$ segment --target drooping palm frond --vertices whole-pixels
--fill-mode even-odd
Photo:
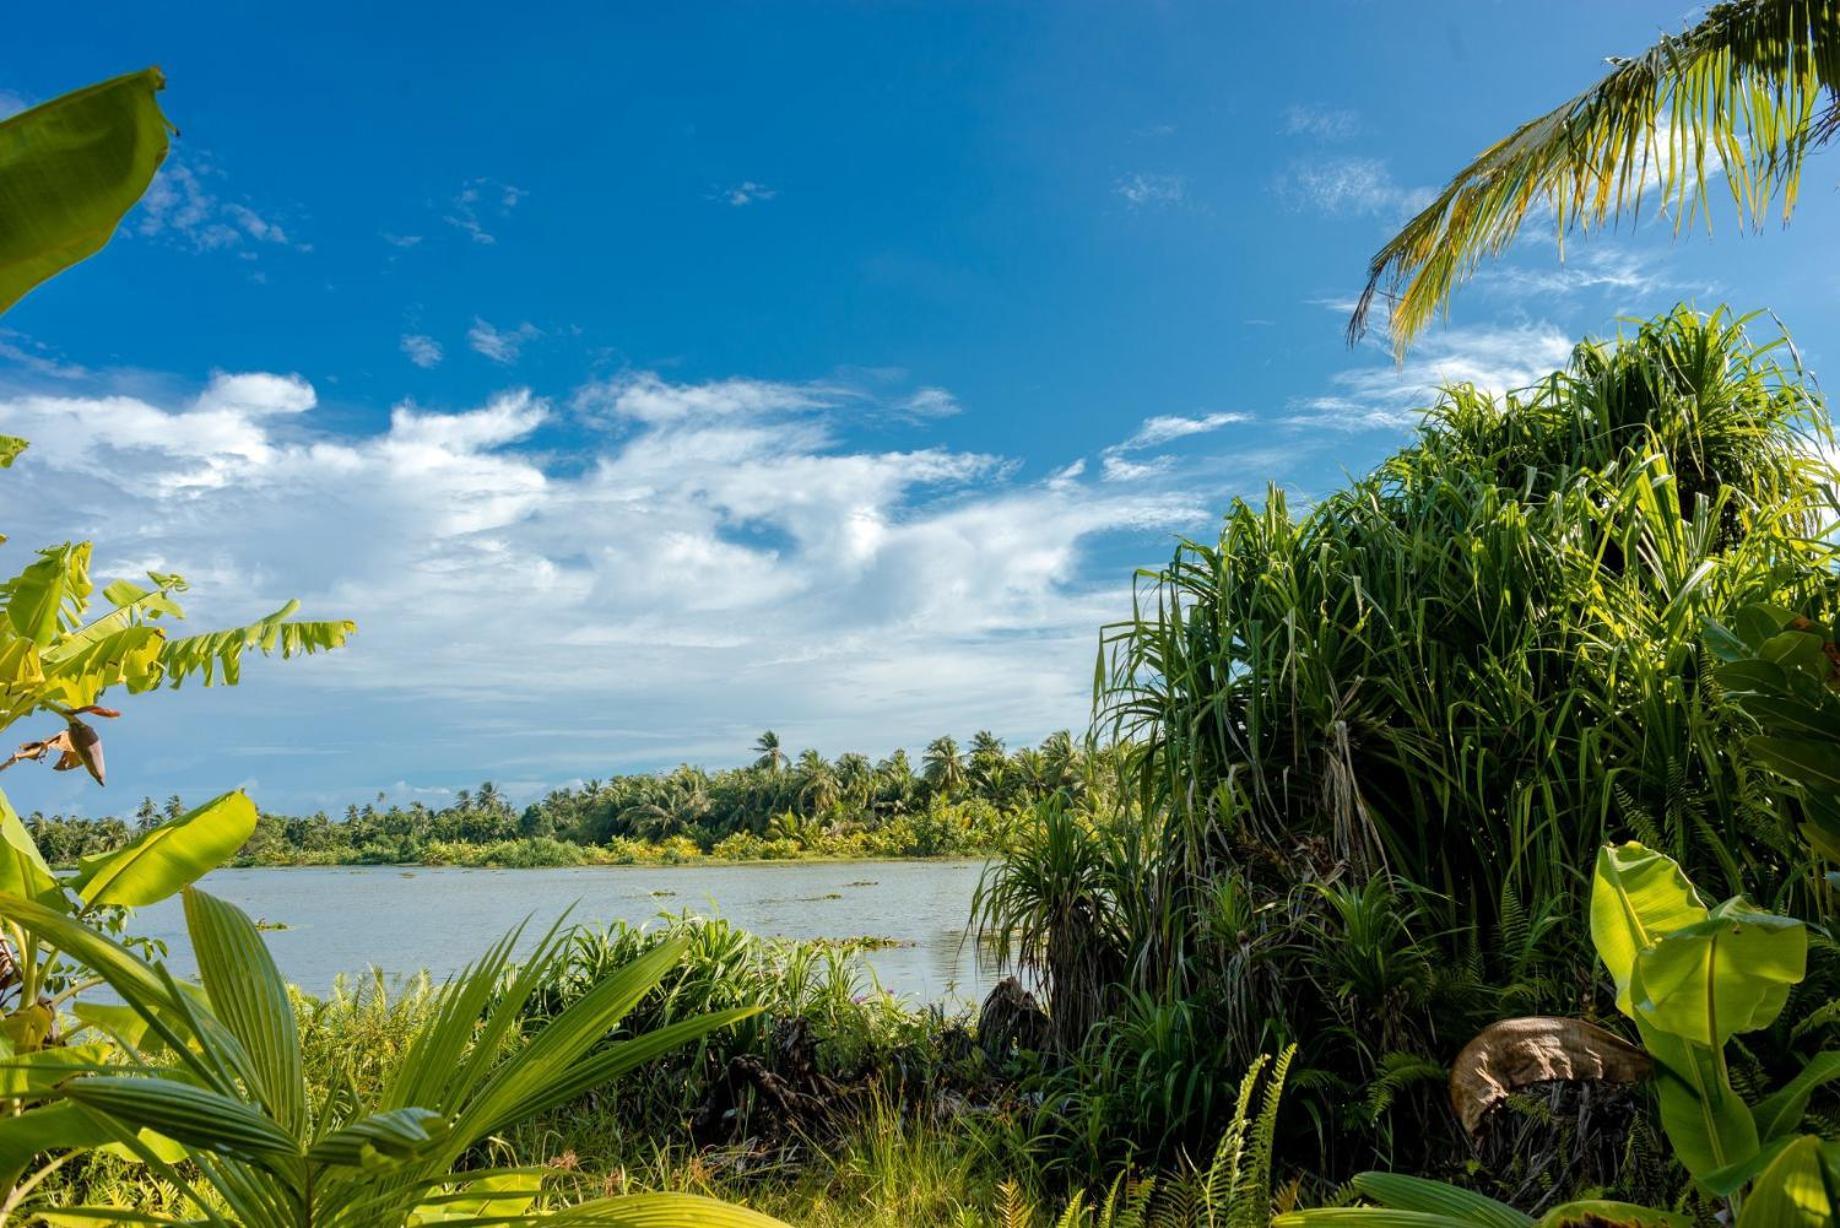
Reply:
[[[1835,0],[1738,0],[1713,7],[1700,23],[1631,59],[1617,59],[1608,77],[1485,150],[1376,254],[1348,330],[1352,342],[1364,333],[1376,296],[1389,301],[1391,338],[1402,351],[1482,260],[1506,249],[1536,206],[1550,208],[1559,240],[1639,212],[1645,197],[1652,196],[1673,212],[1677,228],[1707,209],[1707,187],[1715,172],[1723,177],[1739,218],[1758,226],[1780,206],[1785,221],[1794,207],[1805,156],[1840,130],[1840,3]]]

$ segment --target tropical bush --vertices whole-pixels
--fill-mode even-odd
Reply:
[[[370,1225],[452,1221],[525,1222],[541,1193],[542,1171],[500,1168],[453,1172],[474,1145],[532,1115],[558,1107],[688,1041],[753,1014],[746,1008],[696,1015],[648,1032],[601,1043],[682,954],[684,943],[670,940],[606,976],[541,1028],[524,1031],[525,1007],[566,947],[554,928],[515,970],[510,959],[521,934],[513,931],[433,997],[428,1015],[373,1095],[359,1095],[350,1083],[308,1089],[290,996],[254,924],[237,908],[189,886],[185,891],[186,922],[201,974],[197,990],[59,911],[19,897],[0,897],[13,922],[73,953],[125,1000],[127,1010],[100,1015],[91,1026],[108,1034],[125,1060],[106,1063],[87,1050],[55,1049],[3,1062],[11,1099],[50,1101],[0,1121],[0,1172],[14,1178],[38,1153],[109,1145],[127,1150],[180,1192],[197,1223],[230,1220],[243,1225]],[[775,1221],[714,1202],[669,1194],[588,1202],[541,1218],[561,1223],[763,1225]],[[69,1223],[118,1219],[108,1208],[64,1208],[37,1212]]]
[[[1818,1052],[1787,1083],[1749,1102],[1733,1084],[1726,1052],[1738,1036],[1766,1028],[1780,1016],[1805,973],[1809,935],[1802,921],[1758,911],[1738,896],[1708,908],[1674,860],[1632,843],[1602,849],[1593,880],[1590,921],[1596,951],[1615,985],[1617,1009],[1636,1025],[1641,1049],[1577,1021],[1538,1019],[1519,1029],[1491,1028],[1460,1055],[1451,1083],[1460,1116],[1479,1119],[1522,1084],[1562,1078],[1642,1078],[1652,1074],[1660,1120],[1676,1156],[1704,1197],[1724,1201],[1723,1218],[1741,1228],[1818,1228],[1840,1219],[1840,1143],[1799,1132],[1812,1094],[1840,1076],[1840,1049]],[[1405,1211],[1423,1228],[1483,1224],[1534,1227],[1535,1218],[1482,1195],[1406,1175],[1367,1172],[1352,1183],[1377,1209],[1335,1208],[1286,1214],[1275,1220],[1277,1228],[1341,1224],[1393,1225]],[[1691,1228],[1694,1217],[1595,1199],[1553,1207],[1537,1221],[1545,1228],[1610,1223]]]
[[[1433,1170],[1468,1153],[1439,1095],[1447,1063],[1462,1040],[1502,1013],[1589,1013],[1597,998],[1593,970],[1573,940],[1598,846],[1630,832],[1729,894],[1747,892],[1772,911],[1806,915],[1822,889],[1801,836],[1802,802],[1742,753],[1751,722],[1725,700],[1702,642],[1704,628],[1758,602],[1817,609],[1832,590],[1833,479],[1826,408],[1782,341],[1755,341],[1744,320],[1676,310],[1612,342],[1583,342],[1564,371],[1506,396],[1452,387],[1429,409],[1416,441],[1369,475],[1296,515],[1277,489],[1261,504],[1234,502],[1217,544],[1185,543],[1167,568],[1142,575],[1131,619],[1106,628],[1098,703],[1101,726],[1121,746],[1124,806],[1118,817],[1032,826],[987,891],[986,930],[1047,979],[1055,1015],[1096,1020],[1044,1106],[1055,1127],[1097,1156],[1193,1149],[1219,1125],[1221,1073],[1295,1042],[1293,1130],[1328,1176],[1366,1160]],[[1810,983],[1834,986],[1833,958],[1823,950]]]

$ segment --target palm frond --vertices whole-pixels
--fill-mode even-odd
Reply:
[[[1485,150],[1376,254],[1348,329],[1351,342],[1363,335],[1376,297],[1388,301],[1394,347],[1402,351],[1485,257],[1501,254],[1536,207],[1550,209],[1561,246],[1567,233],[1599,228],[1625,214],[1638,217],[1644,198],[1657,199],[1682,227],[1708,208],[1708,190],[1715,171],[1723,179],[1739,218],[1758,226],[1779,207],[1785,220],[1795,205],[1804,159],[1840,127],[1840,5],[1831,0],[1740,0],[1714,6],[1697,26],[1664,38],[1639,57],[1617,60],[1606,78]]]

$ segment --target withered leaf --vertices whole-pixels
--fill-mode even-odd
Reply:
[[[1465,1046],[1453,1064],[1449,1082],[1450,1101],[1466,1131],[1473,1135],[1488,1112],[1518,1089],[1541,1082],[1595,1080],[1625,1083],[1645,1079],[1653,1065],[1643,1050],[1595,1024],[1575,1019],[1551,1017],[1525,1017],[1500,1021],[1483,1030]]]
[[[54,771],[68,771],[80,767],[88,771],[100,786],[105,784],[105,763],[100,736],[86,723],[72,717],[66,729],[46,739],[23,743],[13,755],[0,763],[0,771],[22,760],[41,761],[55,751],[58,757],[53,764]]]

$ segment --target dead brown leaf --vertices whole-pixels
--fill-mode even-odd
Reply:
[[[1628,1083],[1647,1077],[1653,1063],[1644,1051],[1594,1023],[1569,1018],[1525,1017],[1501,1021],[1483,1030],[1461,1051],[1452,1067],[1449,1083],[1451,1104],[1467,1132],[1474,1135],[1487,1113],[1518,1089],[1541,1082],[1591,1080]]]

